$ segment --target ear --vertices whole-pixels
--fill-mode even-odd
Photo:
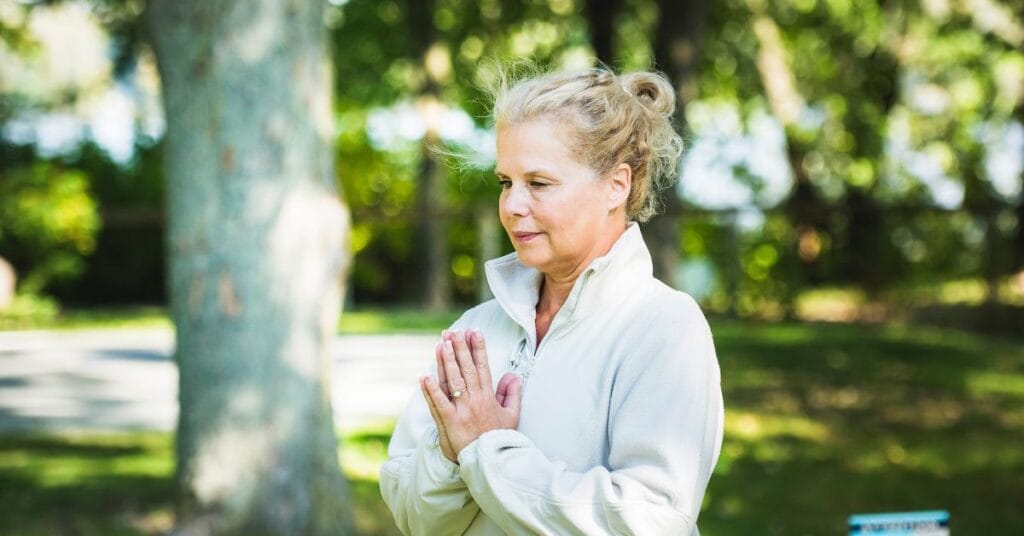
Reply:
[[[632,176],[632,167],[625,163],[620,163],[609,173],[607,182],[608,200],[607,209],[611,212],[626,204],[631,190]]]

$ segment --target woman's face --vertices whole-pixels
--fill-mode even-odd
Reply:
[[[496,173],[502,188],[499,203],[500,219],[514,246],[522,263],[552,276],[577,276],[592,259],[604,254],[625,227],[624,203],[629,187],[629,177],[625,182],[625,193],[620,191],[623,185],[614,180],[603,179],[591,168],[574,157],[568,145],[571,135],[571,126],[555,119],[540,118],[517,124],[500,125],[497,134],[497,156]]]

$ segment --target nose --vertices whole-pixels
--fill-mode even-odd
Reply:
[[[500,203],[501,210],[506,216],[522,217],[527,216],[530,212],[530,199],[525,187],[513,183],[511,187],[503,192]]]

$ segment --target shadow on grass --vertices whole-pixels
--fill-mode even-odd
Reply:
[[[844,534],[847,516],[855,513],[935,509],[950,510],[952,532],[962,534],[1010,534],[1024,526],[1024,514],[1019,507],[1024,488],[1024,346],[950,331],[823,325],[762,326],[713,321],[727,410],[726,433],[721,459],[710,484],[700,521],[703,534]]]
[[[949,509],[954,534],[1017,534],[1024,523],[1020,502],[1024,492],[1024,346],[950,331],[825,325],[760,325],[712,320],[726,404],[726,434],[721,457],[708,490],[700,520],[701,532],[707,536],[761,534],[845,534],[847,517],[853,513],[929,509]],[[0,438],[0,534],[156,534],[172,524],[172,450],[170,434],[131,434],[113,437],[8,435]],[[364,534],[398,534],[379,495],[375,476],[389,440],[390,425],[348,433],[341,443],[342,460],[351,486],[356,524]]]
[[[172,493],[170,443],[167,434],[135,433],[116,436],[81,436],[19,435],[7,434],[0,438],[0,504],[4,504],[4,515],[0,517],[0,533],[16,535],[71,534],[82,535],[159,533],[170,520]]]
[[[170,434],[133,432],[107,435],[52,435],[7,433],[0,436],[0,503],[3,513],[0,517],[0,535],[119,535],[164,534],[173,526],[173,467],[172,438]],[[380,496],[377,480],[349,476],[354,520],[360,535],[399,535]],[[383,432],[374,431],[347,437],[342,440],[343,448],[378,453],[380,444],[386,445],[389,435]]]

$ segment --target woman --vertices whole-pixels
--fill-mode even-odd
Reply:
[[[656,193],[672,181],[682,144],[669,123],[675,104],[671,85],[654,73],[615,74],[597,69],[583,72],[552,74],[499,87],[495,102],[500,218],[516,252],[487,263],[485,272],[495,298],[468,311],[443,336],[437,347],[437,374],[420,379],[422,397],[415,397],[397,424],[381,474],[381,493],[404,534],[697,534],[696,521],[702,498],[721,446],[723,414],[718,365],[708,324],[693,299],[653,279],[651,259],[635,221],[645,221],[657,209]]]

